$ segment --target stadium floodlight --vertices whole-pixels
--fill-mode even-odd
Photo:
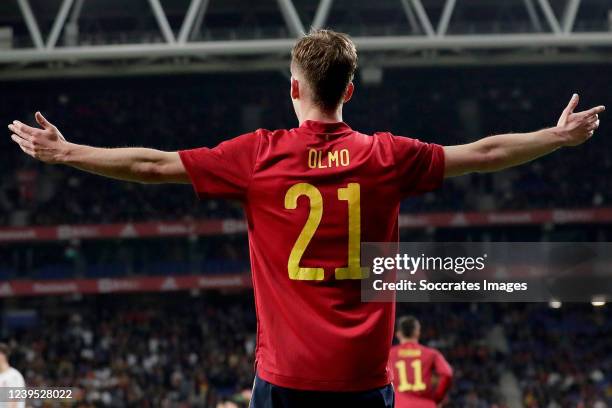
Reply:
[[[600,297],[594,297],[592,301],[591,302],[592,306],[597,307],[601,307],[606,305],[606,302],[604,298]]]
[[[562,307],[562,302],[557,300],[551,300],[549,303],[549,307],[553,309],[558,309]]]

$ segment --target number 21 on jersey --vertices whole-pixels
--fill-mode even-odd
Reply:
[[[323,198],[321,192],[314,186],[308,183],[298,183],[289,188],[285,196],[285,209],[296,209],[298,198],[303,195],[309,198],[310,210],[307,220],[290,253],[288,264],[288,271],[290,279],[299,280],[324,280],[324,269],[319,267],[303,267],[299,265],[302,257],[314,235],[320,223],[323,213]],[[363,279],[367,277],[369,269],[360,266],[361,222],[360,187],[359,183],[348,183],[347,187],[337,189],[337,199],[341,201],[347,201],[348,209],[348,266],[335,268],[335,279],[339,280],[350,279]]]

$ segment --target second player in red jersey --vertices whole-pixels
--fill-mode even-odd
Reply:
[[[394,377],[393,382],[396,395],[396,408],[434,408],[445,398],[450,386],[453,373],[451,367],[444,357],[438,350],[419,344],[420,330],[420,322],[412,316],[405,316],[398,320],[396,335],[400,343],[392,348],[389,357],[389,368],[393,373]]]

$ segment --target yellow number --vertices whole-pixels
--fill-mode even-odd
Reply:
[[[346,279],[363,279],[368,277],[369,268],[361,267],[360,258],[361,215],[360,210],[360,185],[357,183],[349,183],[346,188],[342,188],[338,189],[338,199],[348,201],[348,267],[335,268],[335,278],[339,280]]]
[[[288,262],[288,270],[290,279],[299,280],[322,280],[324,277],[324,268],[311,268],[299,266],[300,261],[322,218],[323,206],[322,195],[318,189],[312,185],[307,183],[299,183],[291,187],[287,192],[285,196],[285,209],[297,209],[297,199],[303,195],[307,196],[310,201],[310,212],[307,220],[291,251]]]
[[[398,372],[399,382],[398,391],[401,392],[411,391],[414,392],[424,391],[426,389],[426,385],[423,381],[422,374],[422,365],[421,360],[413,360],[411,364],[413,371],[413,375],[414,383],[408,383],[406,361],[401,360],[397,361],[395,365]]]
[[[316,187],[307,183],[298,183],[289,188],[285,196],[285,209],[297,209],[297,199],[303,195],[308,196],[310,203],[310,212],[307,220],[291,251],[288,262],[288,270],[290,279],[299,280],[324,280],[324,268],[300,267],[299,264],[304,253],[319,226],[323,212],[323,202],[321,193]],[[360,206],[360,185],[356,183],[349,183],[347,187],[338,189],[338,200],[348,201],[348,267],[335,268],[335,278],[339,280],[350,279],[362,279],[367,277],[369,272],[368,268],[361,267],[360,262],[361,217]]]

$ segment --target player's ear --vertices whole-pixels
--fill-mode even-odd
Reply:
[[[294,99],[299,99],[300,95],[299,86],[299,81],[293,77],[291,79],[291,92],[290,90],[291,98]]]
[[[353,82],[350,82],[347,87],[347,89],[345,93],[344,100],[343,102],[345,103],[349,101],[352,97],[354,92],[354,86]]]

